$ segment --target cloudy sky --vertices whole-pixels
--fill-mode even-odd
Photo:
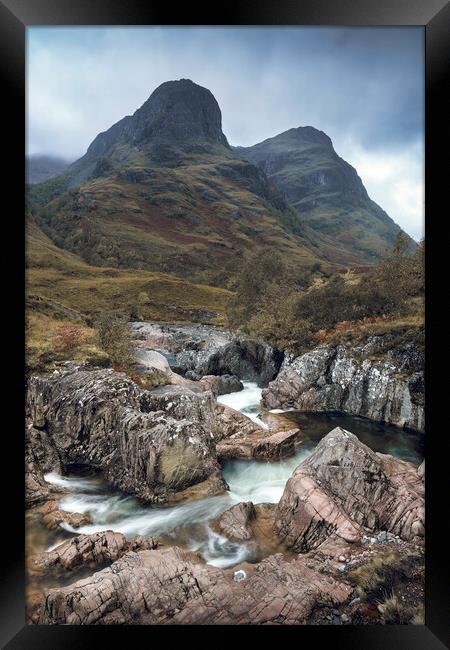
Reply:
[[[418,241],[423,235],[424,191],[424,64],[423,31],[421,27],[354,28],[311,27],[289,28],[173,28],[145,27],[123,28],[52,28],[34,27],[27,29],[27,153],[54,154],[72,161],[82,155],[96,135],[141,106],[155,88],[166,80],[189,78],[212,91],[222,110],[223,130],[232,145],[251,145],[293,127],[311,125],[331,136],[336,152],[356,168],[372,198],[384,208],[396,222]]]

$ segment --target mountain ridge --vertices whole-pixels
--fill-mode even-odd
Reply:
[[[394,245],[396,234],[402,230],[383,209],[371,200],[364,185],[355,168],[337,154],[328,135],[312,126],[305,126],[290,129],[249,147],[234,147],[235,152],[241,157],[260,167],[281,192],[283,196],[297,211],[302,220],[319,233],[328,235],[349,249],[360,253],[369,262],[375,262],[387,247]],[[415,243],[407,234],[411,247],[415,247]]]
[[[333,266],[365,265],[364,249],[354,251],[348,241],[334,237],[308,220],[286,200],[272,175],[274,170],[248,160],[229,145],[223,132],[220,107],[211,92],[187,79],[162,83],[133,115],[124,117],[94,139],[85,155],[71,165],[63,175],[31,188],[29,198],[36,221],[55,244],[80,256],[89,264],[119,268],[132,268],[174,273],[193,281],[227,287],[235,274],[243,257],[255,250],[275,248],[292,268],[310,266],[318,262]],[[313,149],[332,147],[329,137],[312,126],[286,132],[308,142]]]

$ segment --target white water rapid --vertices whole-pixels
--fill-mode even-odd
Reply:
[[[64,524],[62,528],[73,533],[91,533],[109,529],[131,536],[137,534],[154,536],[164,543],[177,544],[201,553],[206,562],[218,567],[224,568],[235,565],[245,560],[252,561],[252,550],[245,544],[235,544],[215,532],[207,525],[209,521],[231,506],[241,501],[252,501],[256,503],[275,503],[279,501],[286,482],[295,468],[311,452],[300,448],[293,457],[275,463],[261,461],[235,460],[224,463],[223,475],[231,490],[225,494],[165,507],[142,505],[134,498],[114,493],[97,477],[61,477],[54,473],[46,474],[45,479],[49,482],[69,489],[70,493],[63,497],[60,504],[61,509],[69,512],[90,513],[93,523],[76,529]],[[218,401],[240,411],[262,426],[267,427],[258,417],[261,389],[253,382],[244,382],[244,390],[219,397]]]
[[[240,391],[218,396],[217,401],[223,404],[241,412],[248,417],[264,428],[268,426],[259,418],[261,394],[262,389],[258,387],[255,382],[243,381],[244,389]]]

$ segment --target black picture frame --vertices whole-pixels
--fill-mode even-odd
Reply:
[[[446,388],[444,380],[438,381],[439,366],[445,366],[445,295],[439,287],[446,284],[445,268],[447,240],[441,235],[448,203],[448,145],[445,137],[448,118],[444,97],[450,50],[450,4],[444,0],[314,0],[298,2],[287,0],[254,0],[224,4],[216,14],[205,6],[187,4],[176,9],[168,3],[134,0],[0,0],[0,67],[2,79],[2,130],[3,156],[6,163],[2,196],[10,204],[3,214],[3,257],[11,256],[4,270],[4,316],[7,321],[7,346],[14,356],[7,366],[7,389],[3,407],[12,421],[3,431],[3,477],[7,466],[11,470],[3,485],[4,534],[8,541],[2,564],[0,638],[3,647],[11,649],[62,648],[66,650],[103,645],[110,640],[116,643],[137,643],[136,636],[154,642],[156,633],[170,643],[174,634],[182,633],[184,642],[197,642],[203,633],[227,642],[234,633],[241,637],[243,627],[170,627],[127,626],[123,627],[25,626],[24,515],[24,441],[23,437],[24,351],[24,206],[25,29],[34,25],[341,25],[423,25],[426,48],[426,319],[427,480],[426,491],[427,525],[426,550],[426,624],[422,626],[343,626],[251,627],[250,632],[254,640],[294,639],[301,643],[331,643],[332,647],[363,650],[416,649],[438,650],[449,646],[448,567],[447,537],[443,534],[448,494],[448,456],[443,451],[448,434],[444,425]]]

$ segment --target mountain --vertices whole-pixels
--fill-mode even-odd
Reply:
[[[369,263],[376,261],[387,248],[391,247],[400,228],[369,196],[356,170],[335,152],[330,138],[324,133],[310,126],[291,129],[250,147],[237,147],[233,150],[241,157],[258,166],[276,186],[285,198],[296,210],[301,220],[316,232],[331,238],[339,245]],[[411,247],[416,245],[411,238]]]
[[[84,156],[69,167],[62,175],[30,188],[29,204],[37,223],[56,245],[80,256],[88,263],[100,266],[135,268],[174,273],[190,280],[222,286],[237,273],[243,256],[256,249],[277,249],[292,266],[310,265],[318,261],[342,266],[360,262],[360,258],[322,233],[309,227],[289,204],[259,166],[245,160],[230,147],[221,127],[221,111],[212,93],[189,80],[163,82],[133,115],[125,117],[95,138]]]
[[[39,183],[59,175],[67,169],[69,165],[67,161],[58,157],[43,155],[31,155],[26,158],[26,182],[31,183]]]

